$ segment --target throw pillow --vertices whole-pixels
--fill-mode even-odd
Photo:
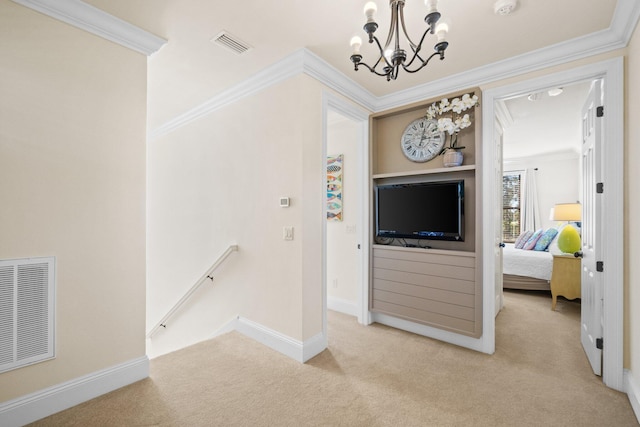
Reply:
[[[517,238],[515,244],[515,248],[520,249],[522,249],[525,243],[526,243],[533,233],[532,231],[525,231]]]
[[[524,245],[522,249],[528,250],[532,250],[541,236],[543,232],[543,229],[539,229],[535,232],[531,236]]]
[[[558,233],[558,230],[555,228],[550,228],[543,233],[538,240],[535,245],[534,250],[539,251],[546,251],[549,245]]]

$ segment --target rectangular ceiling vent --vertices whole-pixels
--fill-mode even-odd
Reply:
[[[218,45],[239,55],[248,51],[253,48],[248,44],[242,41],[224,30],[223,31],[210,40]]]
[[[12,260],[0,260],[0,372],[6,371],[53,358],[54,354],[54,290],[54,257],[46,258],[32,258]]]

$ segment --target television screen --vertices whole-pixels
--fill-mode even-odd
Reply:
[[[406,238],[432,240],[445,240],[464,241],[464,180],[432,182],[405,184],[381,185],[376,187],[376,236],[381,237]]]

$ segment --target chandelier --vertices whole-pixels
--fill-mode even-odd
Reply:
[[[357,35],[351,39],[351,45],[353,49],[353,53],[350,58],[354,65],[357,72],[361,64],[377,75],[386,77],[387,81],[398,79],[397,78],[400,67],[409,73],[414,73],[425,67],[434,56],[438,56],[442,61],[448,43],[445,39],[448,29],[448,25],[442,22],[436,26],[441,16],[437,9],[437,0],[425,0],[428,12],[424,19],[428,26],[417,44],[413,42],[407,33],[405,25],[403,9],[405,4],[405,0],[389,0],[391,11],[391,22],[386,42],[384,48],[374,34],[378,27],[374,19],[374,15],[377,10],[376,4],[372,1],[365,4],[364,10],[367,20],[363,28],[368,35],[369,43],[376,43],[379,50],[379,56],[373,66],[363,63],[360,51],[362,40]],[[437,39],[434,48],[434,52],[425,59],[421,55],[422,44],[428,33],[435,34]],[[400,34],[402,30],[412,51],[410,60],[408,60],[407,52],[400,47]]]

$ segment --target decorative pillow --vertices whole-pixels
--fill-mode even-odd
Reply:
[[[543,229],[537,229],[526,242],[524,245],[522,249],[527,250],[532,250],[535,246],[537,242],[542,235],[543,233]]]
[[[526,243],[533,233],[532,231],[525,231],[517,238],[515,244],[515,248],[520,249],[522,249],[525,243]]]
[[[550,228],[544,232],[536,243],[534,249],[536,251],[546,251],[549,245],[558,233],[558,230],[555,228]]]

